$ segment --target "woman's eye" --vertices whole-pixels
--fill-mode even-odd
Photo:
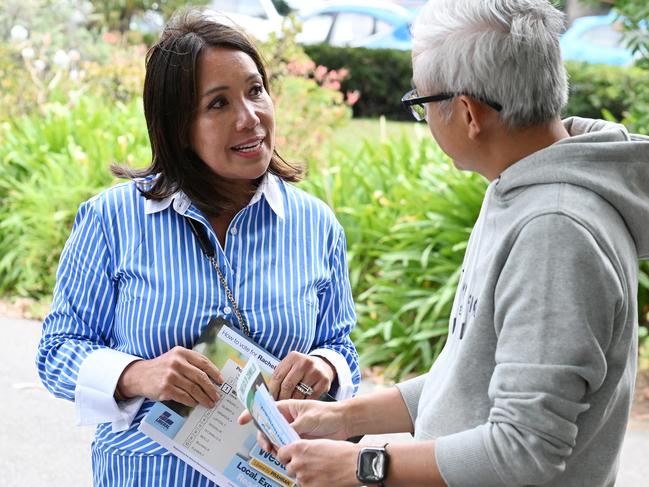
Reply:
[[[261,85],[254,85],[251,89],[250,93],[254,96],[258,96],[262,94],[263,92],[263,86]]]
[[[215,99],[208,105],[208,109],[217,109],[222,108],[227,104],[225,99],[221,97],[219,97]]]

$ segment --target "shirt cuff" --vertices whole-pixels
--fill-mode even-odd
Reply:
[[[337,375],[338,383],[338,389],[335,395],[335,399],[340,400],[351,398],[354,392],[354,385],[352,381],[352,376],[350,367],[344,357],[340,354],[330,349],[320,348],[311,351],[308,355],[316,356],[320,356],[328,360],[334,367]]]
[[[134,418],[144,401],[144,397],[138,397],[123,401],[116,402],[114,395],[117,383],[126,366],[141,358],[107,348],[102,348],[94,351],[88,355],[81,365],[75,390],[75,405],[78,425],[84,425],[104,423],[112,423],[113,432],[123,431],[129,428]]]

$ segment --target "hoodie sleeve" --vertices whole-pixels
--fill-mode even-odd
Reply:
[[[545,484],[563,471],[574,447],[578,433],[577,417],[589,409],[589,394],[599,389],[605,380],[607,370],[606,353],[612,338],[616,316],[623,311],[625,291],[610,260],[587,229],[566,215],[550,214],[534,218],[524,226],[513,245],[496,285],[494,321],[498,337],[495,369],[489,385],[489,395],[492,405],[488,422],[473,429],[439,438],[436,448],[436,455],[441,473],[449,486],[512,486]]]
[[[428,374],[424,374],[397,384],[396,385],[400,392],[408,410],[413,424],[414,425],[416,421],[418,413],[419,400]]]

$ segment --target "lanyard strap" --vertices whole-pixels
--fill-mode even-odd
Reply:
[[[250,330],[241,313],[234,296],[219,266],[215,253],[215,251],[207,235],[204,231],[199,222],[189,217],[185,217],[198,241],[202,251],[216,271],[220,281],[224,288],[226,295],[232,306],[235,315],[240,325],[242,330],[246,336],[250,337]]]

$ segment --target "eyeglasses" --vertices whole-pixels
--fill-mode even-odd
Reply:
[[[420,97],[415,88],[404,95],[401,100],[404,105],[409,108],[414,118],[418,121],[422,121],[426,119],[426,110],[424,104],[426,103],[437,102],[451,99],[465,93],[442,93],[435,95]],[[486,104],[497,111],[501,111],[503,107],[499,103],[466,94]]]

